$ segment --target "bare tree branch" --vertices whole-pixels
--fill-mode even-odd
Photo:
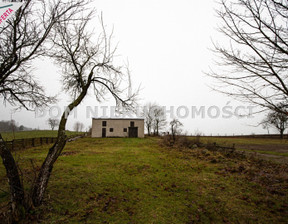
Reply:
[[[251,1],[243,0],[221,0],[219,3],[220,9],[216,11],[223,24],[219,27],[219,32],[224,34],[230,42],[230,45],[224,46],[214,42],[214,47],[213,52],[217,54],[219,59],[216,63],[217,67],[217,71],[211,69],[207,74],[219,82],[214,86],[215,90],[238,99],[270,109],[277,109],[280,102],[288,105],[288,75],[287,71],[288,65],[288,29],[287,25],[288,5],[287,1],[265,0],[255,0]]]
[[[0,27],[0,95],[4,100],[5,104],[7,102],[14,106],[24,107],[29,110],[37,107],[41,107],[51,103],[55,102],[55,97],[46,96],[43,86],[33,77],[32,72],[33,69],[32,64],[33,59],[45,55],[46,49],[44,45],[45,40],[51,35],[51,30],[55,23],[64,22],[72,16],[79,8],[85,4],[85,0],[75,0],[65,1],[59,0],[55,1],[51,0],[47,1],[39,1],[27,0],[15,14],[15,15],[11,20],[7,21],[4,27]]]

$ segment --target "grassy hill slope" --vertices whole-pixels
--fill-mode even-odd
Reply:
[[[37,209],[32,216],[40,218],[41,223],[281,223],[288,221],[288,203],[287,171],[284,165],[274,167],[265,162],[257,163],[250,159],[241,159],[230,157],[226,157],[216,152],[210,152],[204,149],[185,150],[160,148],[158,138],[132,139],[125,138],[109,139],[100,139],[84,138],[67,144],[62,156],[56,162],[49,186],[44,205]],[[43,146],[26,150],[18,154],[18,162],[25,177],[25,183],[28,187],[33,177],[31,158],[38,167],[45,157],[49,146]],[[6,205],[9,200],[8,189],[6,182],[4,169],[1,163],[0,168],[0,207]]]

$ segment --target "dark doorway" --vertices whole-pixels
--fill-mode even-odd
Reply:
[[[132,138],[137,138],[138,136],[138,127],[129,127],[129,137]]]
[[[106,128],[102,128],[102,137],[105,138],[106,136]]]

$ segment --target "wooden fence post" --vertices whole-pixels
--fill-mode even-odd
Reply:
[[[7,145],[9,142],[11,146],[8,147],[11,148],[11,151],[19,149],[24,149],[32,147],[35,147],[40,144],[41,146],[46,143],[46,144],[55,143],[57,139],[57,137],[39,137],[37,138],[31,138],[23,139],[25,138],[19,139],[14,139],[8,142],[9,141],[6,141]],[[83,137],[86,135],[80,135],[76,136],[73,136],[73,138],[79,137]],[[66,139],[70,139],[72,138],[71,136],[68,138]]]

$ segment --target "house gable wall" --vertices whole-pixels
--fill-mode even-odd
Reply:
[[[140,138],[144,138],[144,120],[142,119],[93,119],[92,122],[92,137],[102,137],[102,128],[106,128],[106,137],[128,137],[130,124],[131,121],[134,122],[134,127],[138,127],[138,137]],[[103,121],[106,121],[106,126],[103,126]],[[126,129],[126,132],[123,130]]]

